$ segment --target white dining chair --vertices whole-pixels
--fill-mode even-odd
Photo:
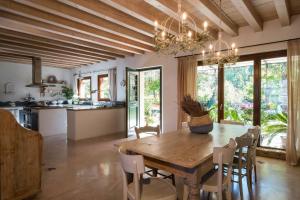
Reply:
[[[136,137],[139,139],[148,135],[155,136],[160,136],[160,127],[159,125],[155,127],[149,126],[139,127],[135,127]],[[150,176],[157,177],[158,174],[164,178],[168,178],[172,180],[172,184],[175,185],[175,177],[174,175],[167,172],[158,170],[159,169],[149,168],[152,170],[147,170],[145,173]]]
[[[224,120],[220,120],[220,124],[224,124],[239,125],[245,125],[243,124],[245,123],[231,120],[226,120],[222,119]]]
[[[143,156],[139,155],[125,155],[120,149],[119,153],[121,162],[123,181],[123,200],[164,200],[176,200],[177,198],[176,188],[170,183],[166,180],[160,178],[156,178],[150,177],[152,178],[143,179],[143,174],[145,170],[144,161]],[[129,183],[127,179],[127,174],[133,175],[133,182]]]
[[[222,195],[224,190],[226,190],[226,195],[227,199],[231,200],[231,185],[232,167],[234,155],[237,145],[234,139],[231,138],[228,147],[215,147],[213,151],[213,163],[216,164],[218,168],[217,171],[201,182],[201,189],[206,192],[213,193],[217,193],[218,200],[222,200]],[[227,171],[226,176],[223,172],[224,166],[225,164],[227,167]]]

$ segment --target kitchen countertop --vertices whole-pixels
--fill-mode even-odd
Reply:
[[[116,109],[125,108],[125,106],[115,106],[109,107],[93,106],[74,106],[71,108],[67,108],[68,111],[80,111],[95,110],[103,110],[112,109]]]

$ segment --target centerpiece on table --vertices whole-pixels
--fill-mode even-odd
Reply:
[[[188,114],[190,117],[190,119],[188,123],[190,129],[192,133],[195,133],[206,134],[213,130],[213,120],[211,119],[209,115],[209,111],[206,110],[202,104],[195,100],[189,95],[186,95],[181,103],[181,106],[184,112]]]

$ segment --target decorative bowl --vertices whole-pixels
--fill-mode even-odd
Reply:
[[[209,116],[208,114],[200,117],[191,117],[191,118],[188,124],[191,132],[194,133],[203,134],[207,134],[213,130],[213,122]]]

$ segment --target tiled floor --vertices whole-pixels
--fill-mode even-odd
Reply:
[[[42,184],[42,192],[35,198],[38,200],[42,199],[85,200],[122,200],[122,186],[120,168],[117,152],[114,146],[115,140],[121,136],[111,136],[74,143],[66,141],[65,135],[59,135],[44,138],[44,160]],[[255,193],[255,199],[268,200],[292,200],[300,199],[300,167],[291,167],[286,165],[284,161],[263,158],[259,157],[257,162],[258,170],[258,182],[256,186],[253,186]],[[234,199],[239,199],[239,192],[238,184],[234,184],[233,189],[234,195]],[[246,184],[244,184],[244,199],[248,199],[248,196]]]

